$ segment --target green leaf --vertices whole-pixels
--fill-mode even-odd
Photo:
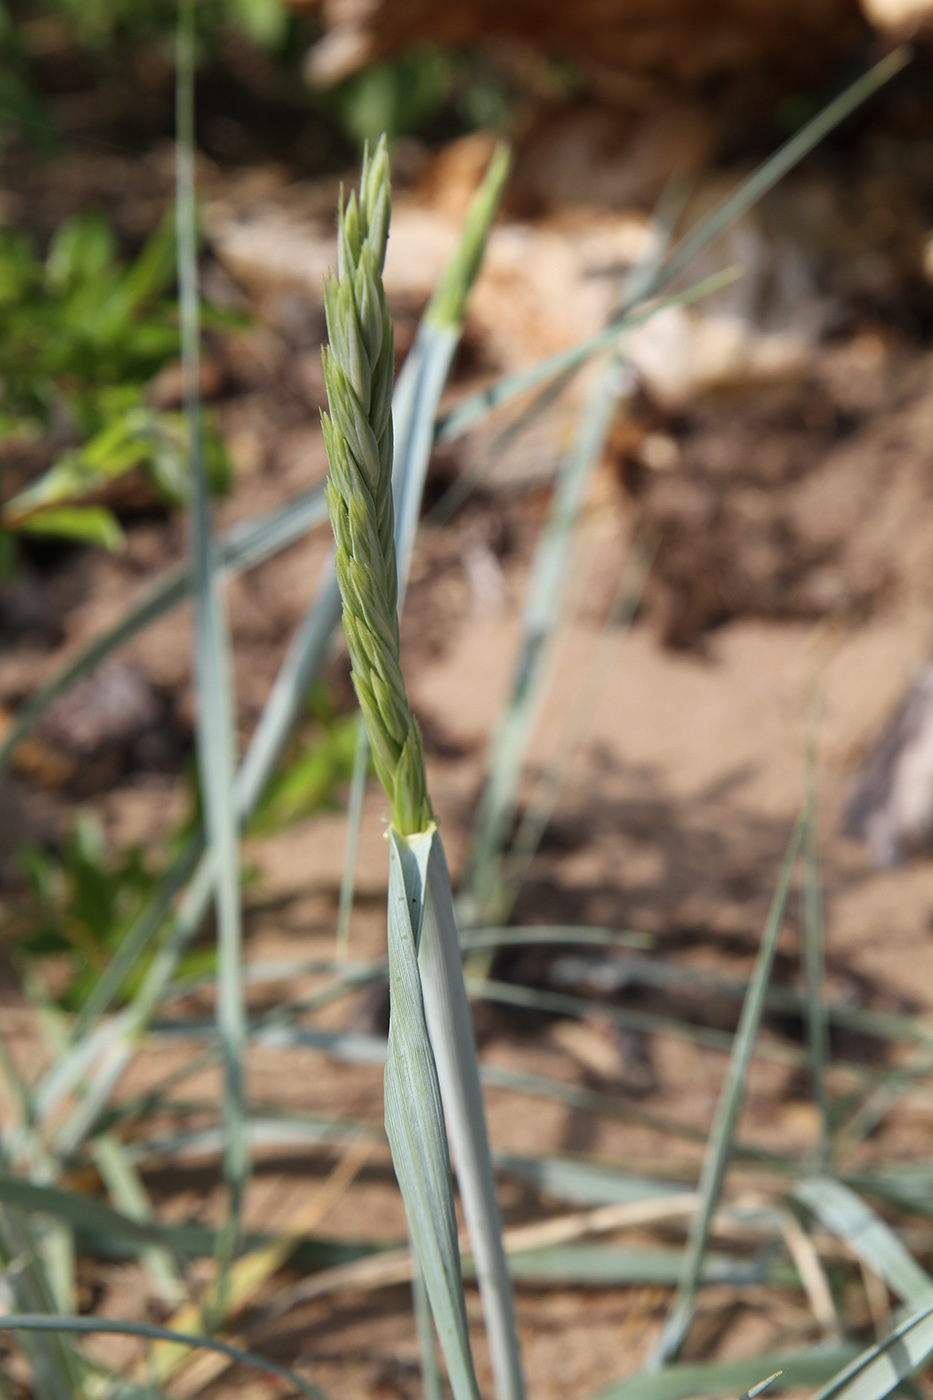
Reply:
[[[206,837],[211,852],[213,893],[217,917],[218,964],[216,1014],[222,1052],[224,1121],[227,1139],[223,1172],[229,1192],[229,1217],[218,1252],[219,1288],[233,1255],[241,1226],[241,1212],[250,1163],[244,1125],[243,1066],[246,1034],[242,979],[242,914],[240,901],[239,828],[234,789],[236,755],[235,694],[226,609],[214,564],[209,484],[205,461],[199,396],[200,310],[195,183],[195,41],[194,0],[186,0],[179,6],[176,51],[176,184],[179,309],[192,487],[191,511],[192,560],[195,600],[195,680],[197,700],[197,755],[204,805]]]
[[[867,1349],[817,1392],[811,1400],[883,1400],[898,1384],[921,1366],[933,1352],[933,1307],[929,1307],[907,1319],[878,1344]]]
[[[509,1272],[514,1279],[530,1283],[557,1283],[580,1287],[615,1287],[627,1285],[675,1286],[682,1271],[684,1250],[655,1248],[631,1249],[592,1244],[556,1245],[509,1255]],[[701,1276],[704,1283],[724,1283],[737,1287],[768,1283],[785,1287],[797,1284],[796,1274],[786,1266],[777,1268],[765,1257],[750,1258],[710,1251],[704,1259]]]
[[[430,834],[405,840],[390,829],[388,924],[391,1014],[385,1073],[385,1123],[394,1165],[455,1399],[478,1400],[479,1394],[473,1364],[465,1309],[448,1148],[435,1058],[427,1028],[417,954],[424,908],[423,894],[432,843]]]
[[[657,1373],[637,1375],[599,1392],[594,1400],[687,1400],[694,1396],[733,1396],[746,1388],[752,1388],[775,1373],[781,1373],[774,1388],[816,1384],[833,1375],[853,1354],[855,1347],[847,1346],[787,1354],[768,1354],[739,1361],[694,1363],[669,1366]]]
[[[281,0],[230,0],[230,7],[236,20],[250,38],[256,43],[267,48],[271,48],[281,43],[287,32],[288,12]]]
[[[663,1362],[677,1353],[689,1329],[710,1229],[731,1155],[738,1117],[744,1099],[747,1076],[759,1028],[798,851],[810,817],[809,807],[805,807],[792,832],[764,930],[753,974],[749,984],[734,1042],[734,1046],[705,1153],[700,1182],[701,1203],[691,1227],[681,1282],[651,1364],[652,1369],[659,1370]]]
[[[321,1391],[290,1370],[255,1354],[214,1339],[178,1332],[148,1323],[101,1317],[71,1317],[42,1314],[32,1315],[19,1314],[11,1316],[0,1316],[0,1331],[94,1335],[101,1334],[131,1336],[185,1345],[197,1349],[216,1352],[242,1365],[274,1376],[294,1387],[311,1400],[326,1400]]]
[[[353,714],[335,720],[314,738],[271,782],[259,804],[250,824],[250,831],[255,834],[262,834],[281,829],[323,808],[334,806],[336,789],[351,777],[359,727],[357,716]]]
[[[110,223],[99,213],[89,213],[69,219],[57,229],[51,241],[45,267],[46,283],[50,290],[63,296],[79,288],[91,288],[99,294],[102,287],[109,292],[116,256],[116,242]]]
[[[120,552],[125,546],[125,538],[122,529],[112,512],[101,506],[57,506],[40,510],[19,523],[16,528],[19,533],[55,536],[101,547],[111,552]]]
[[[409,892],[417,870],[423,882],[417,892],[423,911],[418,960],[426,1021],[436,1062],[444,1110],[483,1304],[497,1394],[501,1400],[524,1400],[524,1383],[511,1284],[502,1241],[502,1229],[484,1109],[474,1035],[464,979],[448,869],[440,834],[434,829],[410,840],[420,856],[425,842],[429,843],[425,863],[410,861]],[[406,839],[398,837],[395,844],[403,851]]]
[[[795,1184],[793,1196],[804,1205],[835,1235],[846,1242],[862,1261],[910,1308],[919,1309],[933,1304],[933,1280],[914,1259],[889,1225],[850,1188],[833,1179],[817,1177]]]

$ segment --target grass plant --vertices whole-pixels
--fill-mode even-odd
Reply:
[[[193,482],[191,566],[166,580],[33,699],[0,749],[1,764],[52,698],[188,594],[197,602],[198,743],[206,817],[125,933],[115,960],[76,1012],[57,1009],[34,976],[27,983],[52,1063],[32,1080],[4,1053],[0,1063],[15,1121],[4,1125],[0,1163],[0,1253],[11,1302],[0,1328],[20,1337],[40,1400],[154,1395],[191,1349],[265,1371],[315,1400],[321,1395],[306,1379],[255,1354],[247,1309],[288,1260],[308,1276],[275,1291],[260,1316],[282,1315],[302,1299],[413,1278],[426,1395],[443,1393],[433,1362],[435,1329],[455,1400],[479,1400],[463,1280],[478,1280],[499,1400],[521,1400],[525,1391],[511,1279],[602,1287],[677,1283],[671,1315],[649,1369],[606,1390],[600,1400],[676,1400],[805,1385],[817,1400],[883,1400],[933,1355],[933,1284],[917,1258],[930,1250],[930,1170],[859,1166],[850,1117],[923,1091],[933,1034],[913,1018],[836,1004],[826,997],[816,825],[816,750],[811,747],[804,812],[794,830],[750,980],[726,980],[653,957],[651,940],[631,930],[551,926],[508,929],[496,909],[501,886],[509,896],[539,838],[604,674],[603,662],[586,683],[566,751],[529,814],[500,879],[505,814],[513,810],[544,674],[539,661],[565,602],[585,488],[617,401],[616,368],[626,330],[672,300],[688,301],[722,284],[724,275],[685,291],[669,291],[693,257],[906,61],[895,52],[826,109],[682,242],[642,271],[604,334],[464,401],[438,422],[439,403],[508,168],[497,154],[468,217],[459,249],[430,305],[396,384],[392,324],[380,278],[391,216],[387,146],[366,154],[359,191],[340,203],[337,275],[327,283],[328,505],[337,547],[293,639],[251,743],[236,768],[232,691],[222,592],[225,577],[284,548],[323,519],[315,492],[216,541],[211,534],[197,397],[198,293],[194,222],[192,5],[182,8],[178,55],[178,259]],[[528,600],[522,653],[507,717],[508,755],[490,768],[498,799],[487,804],[474,839],[482,852],[475,927],[458,932],[446,858],[431,804],[422,745],[401,670],[398,621],[433,441],[462,433],[494,408],[570,372],[599,352],[608,357],[559,481]],[[340,611],[374,767],[389,800],[387,958],[242,965],[239,834],[260,800],[332,642]],[[563,1016],[604,1020],[729,1055],[713,1134],[608,1093],[479,1061],[471,1025],[469,994]],[[356,1117],[304,1117],[245,1095],[242,1072],[252,1046],[385,1066],[385,1127],[411,1233],[396,1245],[318,1239],[318,1221],[381,1141],[379,1126]],[[702,1169],[491,1152],[483,1107],[484,1084],[645,1127],[707,1149]],[[810,1300],[818,1326],[838,1315],[841,1335],[829,1345],[731,1362],[677,1363],[700,1290],[710,1283],[784,1289]],[[629,986],[667,991],[688,986],[742,1006],[735,1035],[680,1015],[665,1017],[592,997],[462,976],[464,954],[560,944],[565,964],[612,949]],[[803,1158],[762,1149],[737,1134],[753,1056],[809,1069],[824,1128],[819,1151]],[[240,1211],[251,1146],[329,1148],[337,1157],[320,1191],[304,1203],[291,1232],[241,1232]],[[140,1261],[150,1294],[180,1293],[177,1327],[73,1314],[76,1258]],[[144,1190],[145,1166],[186,1161],[196,1152],[223,1158],[231,1196],[215,1223],[163,1224]],[[904,1310],[877,1344],[864,1349],[846,1307],[860,1265],[885,1282]],[[805,993],[772,985],[772,971],[799,855],[803,855]],[[335,1029],[315,1018],[341,998],[388,981],[389,1035]],[[841,1028],[916,1052],[913,1070],[879,1075],[834,1054],[832,1032]],[[121,1377],[91,1366],[77,1339],[108,1331],[152,1343],[148,1363]],[[140,1047],[190,1044],[191,1055],[143,1092],[114,1094]],[[494,1174],[552,1201],[549,1218],[503,1230]],[[210,984],[179,966],[215,900],[220,957]],[[309,975],[321,978],[312,994],[288,993],[269,1011],[247,1013],[247,989]],[[759,1034],[767,1010],[809,1017],[809,1048]],[[219,1062],[226,1082],[221,1113],[187,1082]],[[618,617],[629,615],[647,567],[641,559],[620,592]],[[183,1008],[183,999],[214,985],[216,1020]],[[222,1363],[185,1363],[184,1380],[196,1394]],[[208,1287],[190,1287],[190,1260],[214,1255]],[[357,747],[354,822],[366,778],[364,744]],[[111,1203],[74,1184],[96,1170]],[[352,903],[352,848],[344,880],[343,919]],[[451,1163],[467,1225],[458,1233]],[[138,984],[114,1013],[132,972]]]
[[[520,1400],[524,1392],[510,1281],[508,1274],[447,865],[430,802],[420,735],[410,708],[400,664],[390,401],[394,353],[392,328],[381,278],[388,234],[390,194],[387,150],[384,141],[364,163],[360,191],[339,211],[338,274],[326,287],[329,347],[324,364],[330,413],[323,426],[331,470],[327,498],[337,546],[336,571],[343,599],[343,619],[353,677],[379,777],[391,805],[388,929],[391,1009],[385,1080],[386,1129],[417,1255],[455,1396],[460,1400],[477,1395],[460,1272],[444,1113],[447,1120],[463,1205],[471,1233],[499,1400]],[[440,311],[449,317],[446,288]]]

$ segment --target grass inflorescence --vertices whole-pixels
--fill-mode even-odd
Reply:
[[[324,362],[330,414],[322,416],[330,471],[327,500],[336,543],[336,572],[343,599],[344,628],[355,686],[369,734],[376,771],[391,802],[393,822],[402,835],[427,829],[433,819],[427,788],[420,732],[410,709],[401,670],[397,612],[398,580],[394,534],[392,396],[394,373],[394,335],[382,281],[390,217],[389,157],[384,138],[372,156],[365,155],[359,196],[352,194],[338,216],[338,276],[327,279],[325,298],[329,345]]]

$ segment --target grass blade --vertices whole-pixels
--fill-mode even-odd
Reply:
[[[565,588],[573,560],[575,531],[592,474],[601,458],[618,399],[621,369],[615,358],[605,366],[582,417],[573,449],[559,477],[547,525],[537,548],[527,594],[520,647],[506,709],[492,747],[487,778],[481,796],[461,901],[467,923],[479,923],[499,916],[499,852],[513,813],[519,780],[543,694],[542,682],[550,643],[563,607]]]
[[[151,1202],[135,1168],[122,1145],[111,1133],[99,1135],[93,1145],[93,1158],[110,1195],[116,1206],[127,1218],[152,1224],[153,1216]],[[141,1256],[141,1261],[151,1280],[151,1290],[157,1298],[176,1301],[184,1292],[180,1272],[172,1253],[162,1246],[149,1246]]]
[[[732,1054],[704,1159],[700,1182],[701,1203],[692,1224],[680,1285],[657,1348],[650,1362],[651,1369],[656,1370],[677,1353],[689,1329],[710,1229],[733,1148],[733,1138],[744,1096],[746,1079],[765,1003],[765,998],[798,852],[810,815],[809,807],[805,807],[793,830],[773,898],[756,963],[743,1006]]]
[[[821,1118],[821,1136],[817,1154],[820,1170],[825,1172],[829,1168],[832,1149],[832,1127],[826,1077],[830,1056],[828,1021],[825,1002],[825,942],[819,849],[817,790],[818,768],[819,704],[814,701],[807,755],[807,783],[810,818],[804,840],[803,941],[803,954],[813,1097]]]
[[[500,851],[514,812],[518,785],[539,707],[544,697],[545,665],[559,618],[564,609],[566,588],[574,562],[576,530],[592,474],[602,458],[621,389],[622,362],[616,349],[604,366],[581,415],[574,444],[558,476],[548,520],[536,550],[527,592],[521,643],[509,698],[493,744],[487,777],[481,796],[460,902],[467,923],[475,924],[492,917],[504,921],[512,901],[502,882]],[[656,246],[626,275],[622,297],[637,298],[650,281],[667,248],[675,199],[663,198]]]
[[[654,296],[671,283],[707,246],[747,212],[831,132],[904,68],[913,55],[907,47],[897,48],[849,86],[753,172],[745,181],[698,225],[655,270],[652,277],[638,279],[637,303]],[[643,313],[633,314],[632,305],[623,305],[611,327],[597,335],[514,376],[505,377],[488,389],[463,400],[438,426],[439,440],[448,441],[460,435],[495,408],[527,390],[585,362],[591,356],[616,344],[618,336],[642,323],[663,306],[676,303],[676,298],[669,298]],[[695,291],[706,296],[713,288],[700,283]]]
[[[413,1246],[410,1241],[409,1248],[412,1264],[412,1302],[419,1348],[423,1400],[444,1400],[444,1391],[438,1362],[435,1331],[426,1288]]]
[[[582,1244],[554,1246],[509,1254],[509,1268],[513,1278],[527,1283],[582,1287],[675,1286],[682,1270],[683,1251],[679,1249],[649,1248],[633,1249]],[[768,1256],[747,1257],[711,1251],[703,1261],[702,1282],[728,1284],[737,1287],[769,1283],[785,1287],[796,1285],[796,1276],[789,1266],[774,1265]]]
[[[553,1157],[525,1157],[512,1154],[497,1154],[496,1169],[510,1178],[521,1182],[544,1194],[566,1202],[595,1206],[659,1199],[690,1194],[694,1188],[686,1183],[645,1177],[610,1166],[581,1159]]]
[[[599,640],[579,688],[574,707],[556,744],[554,753],[529,801],[514,839],[504,859],[505,871],[500,917],[508,917],[556,806],[573,759],[591,723],[615,660],[616,650],[634,620],[656,550],[656,544],[638,537],[625,568]]]
[[[435,441],[442,443],[456,440],[495,409],[510,402],[534,388],[547,384],[561,376],[569,376],[598,353],[615,351],[621,338],[650,320],[661,311],[670,307],[690,305],[730,285],[741,275],[741,270],[734,267],[713,274],[683,291],[651,301],[644,309],[625,314],[595,335],[524,370],[503,377],[487,388],[466,397],[438,422]]]
[[[502,1241],[502,1229],[485,1117],[473,1028],[464,980],[448,870],[439,834],[435,831],[426,837],[429,843],[422,894],[424,912],[418,956],[427,1025],[435,1056],[460,1194],[469,1231],[485,1315],[497,1394],[507,1400],[522,1400],[524,1388],[512,1291]]]
[[[896,1328],[881,1342],[865,1350],[814,1395],[811,1400],[882,1400],[901,1382],[925,1362],[933,1351],[933,1307],[928,1307],[909,1318]]]
[[[644,294],[651,295],[669,283],[694,260],[699,253],[752,208],[837,127],[902,70],[912,58],[912,51],[903,45],[889,53],[819,112],[762,164],[684,239],[661,266]]]
[[[621,1007],[602,1001],[547,991],[514,983],[506,983],[484,979],[469,979],[468,986],[473,997],[505,1005],[519,1006],[583,1020],[589,1018],[647,1034],[667,1036],[723,1053],[731,1053],[734,1048],[734,1037],[727,1031],[628,1007]],[[806,1066],[809,1062],[806,1052],[796,1047],[770,1041],[752,1046],[752,1056],[796,1066]]]
[[[413,1240],[416,1247],[455,1400],[479,1400],[467,1326],[447,1144],[436,1064],[425,1017],[417,950],[423,908],[422,899],[431,841],[403,842],[394,831],[390,833],[388,929],[392,1006],[385,1074],[385,1108],[386,1130]]]
[[[119,621],[85,647],[47,682],[38,688],[21,707],[0,744],[0,775],[4,772],[15,749],[56,699],[91,672],[112,654],[183,601],[192,591],[192,571],[188,564],[171,573],[131,606]],[[322,486],[298,496],[284,505],[254,520],[235,525],[217,542],[215,560],[216,570],[235,576],[257,566],[302,538],[327,518]]]
[[[793,1196],[815,1215],[829,1231],[846,1242],[864,1264],[869,1268],[910,1308],[915,1310],[933,1306],[933,1280],[915,1260],[888,1224],[852,1190],[838,1181],[823,1177],[802,1181],[794,1187]]]
[[[245,1019],[240,976],[242,934],[239,889],[238,835],[233,790],[235,755],[235,705],[226,616],[213,565],[209,485],[204,461],[199,386],[200,344],[200,298],[198,281],[194,151],[194,86],[195,52],[194,0],[183,0],[178,13],[176,57],[176,188],[179,309],[185,406],[190,441],[192,562],[196,607],[197,748],[207,836],[213,857],[218,934],[218,972],[217,1011],[224,1072],[224,1113],[227,1141],[224,1169],[230,1195],[228,1232],[218,1260],[222,1274],[235,1249],[249,1164],[243,1126],[243,1062],[245,1047]]]
[[[111,1235],[126,1246],[138,1252],[164,1246],[171,1233],[156,1224],[132,1218],[113,1209],[99,1199],[57,1187],[32,1183],[3,1173],[0,1177],[0,1202],[2,1206],[24,1214],[35,1213],[52,1216],[65,1223],[76,1233]]]
[[[54,1297],[30,1223],[18,1209],[0,1204],[0,1261],[5,1279],[12,1293],[13,1305],[27,1315],[31,1308],[45,1314],[55,1314]],[[41,1400],[73,1400],[83,1394],[81,1357],[64,1337],[33,1340],[24,1348],[31,1363],[36,1390]]]
[[[169,1329],[148,1323],[98,1317],[70,1317],[41,1314],[23,1315],[0,1316],[0,1331],[88,1335],[103,1334],[133,1336],[151,1340],[174,1343],[194,1348],[218,1352],[233,1361],[285,1381],[311,1400],[327,1400],[322,1392],[292,1371],[272,1361],[218,1340],[173,1332]]]
[[[599,1392],[594,1400],[687,1400],[694,1396],[733,1396],[746,1387],[756,1388],[762,1381],[780,1373],[780,1388],[818,1383],[834,1374],[853,1355],[853,1346],[837,1347],[787,1354],[765,1355],[738,1361],[681,1364],[667,1367],[658,1373],[637,1375]]]

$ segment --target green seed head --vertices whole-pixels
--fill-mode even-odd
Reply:
[[[427,790],[420,733],[410,708],[401,670],[397,612],[398,592],[392,488],[393,447],[391,405],[394,371],[394,339],[382,279],[390,217],[389,157],[384,136],[372,156],[365,153],[359,194],[340,204],[338,236],[338,275],[324,282],[329,346],[323,357],[330,412],[323,416],[323,431],[330,468],[326,497],[336,543],[336,573],[343,600],[343,620],[355,686],[370,739],[376,771],[391,802],[394,826],[405,836],[425,829],[434,821]]]

